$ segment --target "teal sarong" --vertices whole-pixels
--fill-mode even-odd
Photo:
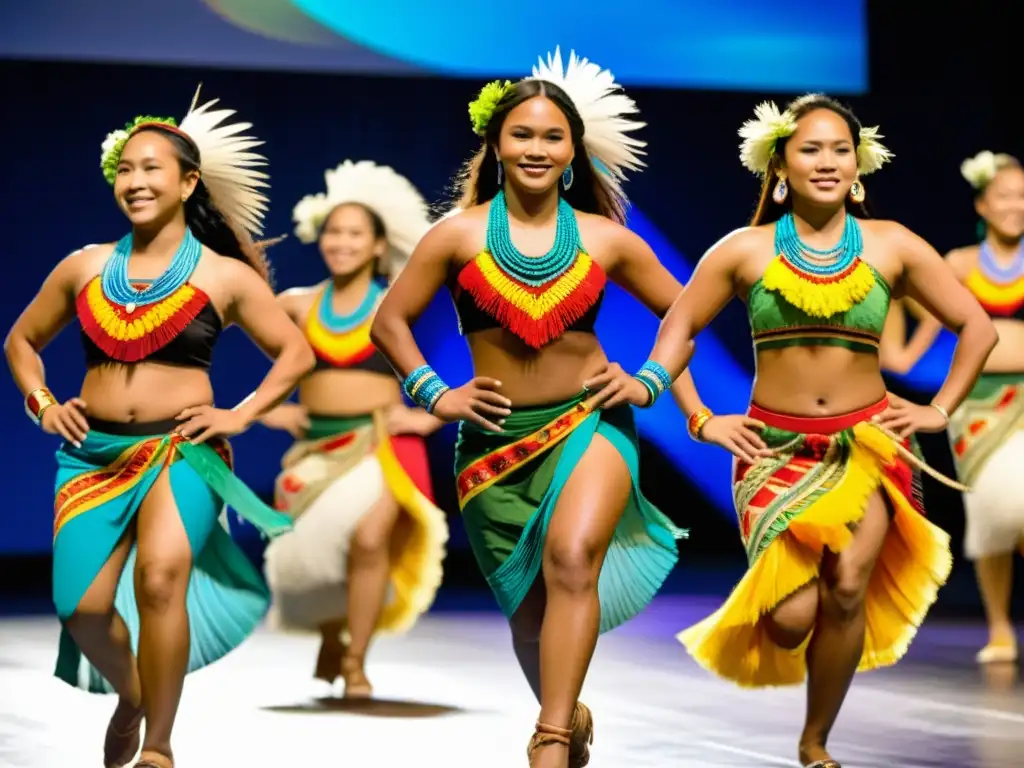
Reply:
[[[598,587],[601,610],[600,632],[607,632],[632,618],[651,602],[678,560],[676,540],[687,536],[642,495],[639,484],[639,450],[633,410],[628,406],[602,411],[591,411],[581,395],[572,400],[554,405],[516,410],[504,421],[502,433],[493,433],[467,421],[460,424],[456,448],[457,491],[465,527],[475,557],[506,617],[514,615],[540,573],[545,536],[559,497],[576,466],[597,434],[608,440],[623,458],[632,479],[632,493],[615,531],[600,573]]]
[[[70,618],[133,519],[161,470],[167,466],[171,488],[192,552],[193,564],[186,600],[190,629],[189,673],[215,662],[242,643],[263,619],[269,607],[270,595],[262,576],[230,538],[225,513],[226,504],[268,536],[290,530],[290,519],[266,506],[231,470],[230,446],[223,440],[195,446],[169,434],[117,435],[91,430],[80,449],[66,443],[57,452],[53,562],[53,597],[58,617],[63,622]],[[79,650],[65,626],[62,630],[55,676],[69,684],[96,693],[113,693],[113,688]],[[136,548],[133,544],[116,589],[114,607],[128,627],[133,651],[137,652],[140,625],[134,587]]]

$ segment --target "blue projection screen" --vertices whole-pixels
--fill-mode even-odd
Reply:
[[[464,0],[381,0],[377,2],[332,0],[34,0],[0,4],[0,57],[10,59],[157,64],[320,72],[350,72],[481,78],[523,76],[541,54],[560,46],[566,54],[571,48],[610,69],[623,84],[693,89],[788,92],[820,90],[838,94],[858,94],[867,90],[867,38],[864,0],[835,0],[825,3],[808,0],[720,0],[716,1],[652,0],[631,4],[616,0],[591,0],[584,5],[543,0],[520,0],[513,6]]]

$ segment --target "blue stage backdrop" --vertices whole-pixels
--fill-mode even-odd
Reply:
[[[191,0],[132,2],[119,0],[36,0],[0,4],[0,57],[29,59],[163,64],[331,72],[353,72],[464,77],[519,77],[544,51],[573,48],[607,66],[627,85],[780,92],[823,90],[838,94],[857,94],[867,90],[867,26],[864,0],[774,0],[770,4],[760,0],[646,0],[640,8],[615,0],[593,0],[583,5],[521,0],[515,6],[459,0],[381,0],[375,3],[338,0]]]

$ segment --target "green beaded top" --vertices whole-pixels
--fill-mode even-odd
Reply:
[[[868,265],[875,277],[875,285],[864,299],[847,310],[827,318],[813,317],[788,302],[777,292],[766,289],[760,279],[751,287],[747,299],[747,307],[755,348],[759,350],[797,346],[840,346],[860,351],[876,351],[888,312],[891,296],[890,286],[876,270]]]

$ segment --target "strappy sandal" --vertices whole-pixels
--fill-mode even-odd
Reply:
[[[123,731],[116,729],[112,716],[106,731],[104,743],[104,768],[126,768],[138,754],[141,743],[141,729],[144,718],[144,711],[140,708],[131,724]]]
[[[527,751],[528,759],[531,765],[534,752],[541,747],[553,744],[561,744],[569,747],[572,734],[572,730],[549,725],[538,721],[535,725],[535,731],[528,744]]]
[[[590,762],[590,752],[589,745],[593,743],[593,721],[591,712],[587,706],[581,702],[577,702],[575,708],[571,725],[571,733],[569,745],[569,768],[583,768]]]
[[[173,761],[169,758],[159,753],[150,751],[143,751],[138,762],[135,764],[134,768],[174,768]]]
[[[342,664],[346,650],[346,646],[342,644],[322,643],[319,651],[314,674],[314,678],[333,684],[335,680],[341,673]]]
[[[819,760],[805,766],[803,768],[842,768],[839,762],[838,762],[830,758],[829,759]]]
[[[341,661],[341,673],[344,683],[343,699],[367,699],[372,698],[373,688],[364,671],[364,657],[346,656]]]

